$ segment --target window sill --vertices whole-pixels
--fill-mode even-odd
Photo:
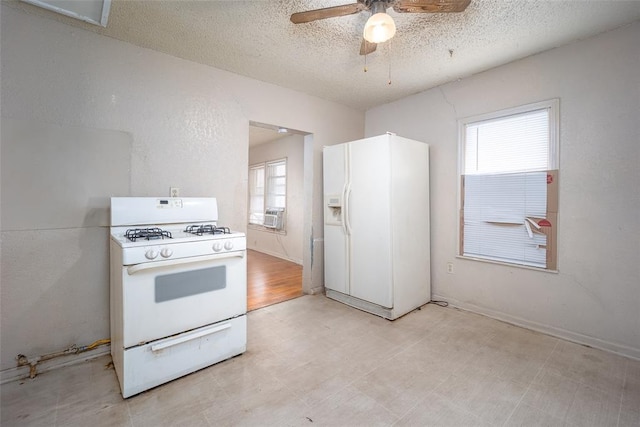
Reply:
[[[547,273],[558,274],[560,270],[553,270],[537,267],[518,264],[504,262],[488,259],[483,258],[466,256],[462,255],[456,255],[456,258],[466,260],[483,262],[486,263],[499,265],[521,269],[529,270]]]
[[[269,233],[273,234],[286,235],[286,229],[279,230],[255,224],[248,224],[248,229]]]

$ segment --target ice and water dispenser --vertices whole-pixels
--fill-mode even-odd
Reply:
[[[325,195],[325,211],[324,216],[325,220],[325,224],[330,225],[342,225],[342,195]]]

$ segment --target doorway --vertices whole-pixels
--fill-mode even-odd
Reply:
[[[306,175],[311,172],[307,168],[305,144],[313,142],[304,137],[307,133],[272,125],[254,122],[249,123],[249,177],[248,194],[247,259],[248,268],[247,277],[248,311],[253,310],[301,296],[303,292],[304,253],[305,214],[307,210],[305,206],[309,201],[305,195]]]

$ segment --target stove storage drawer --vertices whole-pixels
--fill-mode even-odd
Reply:
[[[124,350],[123,358],[114,358],[114,364],[121,388],[122,395],[126,398],[240,354],[246,351],[246,315],[238,317],[146,344]]]

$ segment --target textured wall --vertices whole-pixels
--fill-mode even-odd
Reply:
[[[638,125],[640,114],[640,23],[515,62],[455,83],[446,85],[367,111],[365,134],[370,136],[388,131],[431,143],[432,282],[434,298],[448,300],[459,306],[575,340],[640,358],[640,193],[640,137]],[[457,174],[458,154],[457,119],[552,98],[560,98],[560,154],[558,259],[559,273],[555,274],[456,258],[457,248]],[[446,262],[454,263],[454,274],[446,274]]]
[[[2,87],[2,117],[59,126],[124,131],[132,136],[131,159],[131,196],[168,195],[169,186],[180,187],[182,196],[214,196],[218,198],[220,222],[239,230],[246,230],[248,143],[249,120],[272,123],[313,133],[313,166],[309,171],[309,213],[305,241],[321,235],[322,212],[316,198],[321,198],[321,147],[363,137],[364,113],[306,95],[141,48],[3,6],[1,11]],[[60,350],[72,344],[84,345],[109,336],[108,309],[108,230],[104,227],[87,228],[80,224],[75,227],[59,230],[36,229],[19,231],[3,230],[1,248],[2,263],[0,371],[15,366],[15,354],[22,353],[31,356]],[[323,275],[311,261],[311,244],[303,246],[306,291],[320,287]],[[66,167],[73,168],[73,157]]]

